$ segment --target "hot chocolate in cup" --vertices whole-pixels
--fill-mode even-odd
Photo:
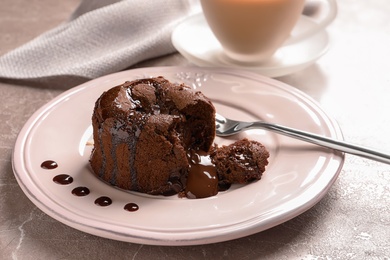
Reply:
[[[299,20],[306,2],[311,2],[306,0],[200,0],[204,15],[211,30],[222,46],[224,52],[229,58],[239,62],[250,63],[261,63],[267,61],[283,45],[296,43],[322,30],[333,21],[337,13],[337,7],[336,0],[323,0],[328,3],[327,13],[323,16],[324,18],[312,28],[297,35],[292,36],[291,33]]]

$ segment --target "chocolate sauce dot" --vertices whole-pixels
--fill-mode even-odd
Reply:
[[[53,179],[54,182],[61,185],[67,185],[73,182],[73,178],[69,175],[65,174],[62,174],[55,176]]]
[[[90,190],[86,187],[77,187],[72,190],[72,194],[76,196],[85,196],[89,194],[90,192]]]
[[[125,205],[124,208],[127,212],[128,211],[133,212],[138,210],[139,208],[139,206],[137,204],[133,203],[129,203]]]
[[[103,196],[101,197],[100,197],[95,200],[95,204],[103,207],[108,206],[113,203],[112,202],[112,201],[109,197]]]
[[[46,169],[54,169],[58,167],[58,165],[55,161],[51,160],[46,160],[48,161],[45,161],[41,164],[41,168]]]

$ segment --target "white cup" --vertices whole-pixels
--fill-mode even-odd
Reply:
[[[269,59],[283,44],[292,44],[300,41],[322,30],[333,21],[337,13],[337,7],[336,0],[326,0],[328,7],[323,19],[310,29],[303,32],[297,35],[291,36],[292,31],[296,25],[301,15],[306,2],[311,1],[299,0],[200,0],[203,12],[209,26],[215,36],[222,46],[225,53],[228,57],[239,62],[250,63],[260,63]]]

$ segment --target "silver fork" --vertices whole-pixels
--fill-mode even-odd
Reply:
[[[304,141],[335,150],[352,154],[384,163],[390,164],[390,155],[379,152],[368,148],[342,141],[330,138],[316,134],[292,128],[276,124],[268,123],[263,121],[245,122],[237,121],[223,117],[222,115],[216,114],[216,136],[228,136],[233,135],[245,130],[259,128],[267,130]]]

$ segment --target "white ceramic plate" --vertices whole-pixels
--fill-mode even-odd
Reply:
[[[158,245],[188,245],[212,243],[238,238],[262,231],[286,221],[300,214],[314,205],[323,197],[337,177],[343,163],[343,154],[261,130],[252,130],[234,138],[246,137],[262,142],[270,152],[269,164],[263,177],[260,181],[244,186],[234,186],[227,191],[210,198],[193,200],[159,196],[151,196],[133,192],[126,192],[109,186],[95,178],[89,167],[89,157],[92,146],[86,144],[91,138],[91,117],[95,101],[102,92],[127,80],[162,75],[173,82],[184,82],[207,95],[214,103],[220,113],[240,120],[262,119],[339,139],[343,138],[340,129],[311,98],[294,88],[278,81],[252,73],[226,69],[208,69],[177,67],[156,67],[125,71],[95,79],[65,92],[41,108],[30,118],[21,131],[16,143],[13,156],[14,172],[19,184],[27,196],[43,211],[57,220],[82,231],[107,238],[131,242]],[[60,174],[68,174],[75,180],[69,185],[60,185],[53,182],[53,178]],[[72,190],[80,186],[89,188],[90,194],[83,197],[72,196]],[[112,199],[112,204],[105,207],[95,205],[94,200],[101,196],[107,196]],[[51,170],[41,168],[41,163],[51,159],[58,163],[58,167]],[[132,213],[122,208],[128,203],[136,203],[140,208]],[[227,144],[234,140],[217,138],[216,143]]]
[[[326,31],[320,31],[316,34],[295,44],[283,46],[278,50],[270,60],[260,64],[241,64],[233,61],[226,57],[220,44],[212,33],[208,26],[203,14],[198,14],[184,20],[180,25],[176,27],[172,35],[172,43],[179,52],[191,62],[198,66],[209,67],[227,67],[250,70],[269,77],[278,77],[293,73],[306,68],[327,52],[329,45],[329,39]],[[294,35],[307,30],[315,25],[315,22],[306,16],[301,17],[292,33]]]

